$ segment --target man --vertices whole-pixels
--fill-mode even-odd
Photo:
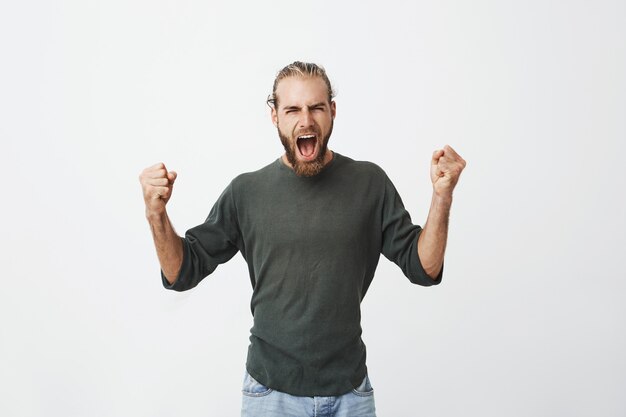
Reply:
[[[413,225],[394,186],[381,168],[371,163],[356,161],[327,149],[336,112],[331,84],[323,68],[311,63],[294,62],[281,70],[276,78],[270,99],[271,115],[286,153],[262,169],[236,177],[221,194],[204,223],[187,231],[184,238],[178,236],[170,223],[165,207],[171,195],[176,175],[161,163],[145,169],[140,176],[146,207],[146,215],[152,231],[161,267],[163,286],[180,292],[192,288],[220,265],[240,251],[248,264],[253,291],[251,306],[254,322],[251,332],[243,391],[242,416],[375,416],[373,392],[367,375],[365,347],[361,339],[360,304],[372,280],[381,253],[398,265],[411,282],[421,285],[435,285],[441,281],[452,192],[466,163],[449,145],[433,153],[431,164],[433,195],[430,211],[424,228]]]

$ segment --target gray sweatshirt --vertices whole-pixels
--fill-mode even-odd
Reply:
[[[333,158],[317,176],[299,177],[279,159],[258,171],[239,175],[226,188],[213,207],[205,222],[188,230],[183,239],[184,254],[182,268],[174,284],[170,285],[162,274],[164,288],[182,291],[193,288],[220,265],[240,251],[247,262],[252,286],[251,310],[254,320],[248,349],[247,370],[256,380],[273,389],[298,396],[333,396],[343,394],[358,386],[366,374],[366,349],[362,339],[360,304],[373,278],[381,253],[397,264],[412,283],[427,286],[441,283],[441,274],[433,280],[424,271],[417,255],[417,241],[422,228],[413,224],[395,188],[383,170],[373,163],[356,161],[335,152]]]

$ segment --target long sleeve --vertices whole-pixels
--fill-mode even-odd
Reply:
[[[232,182],[223,192],[211,210],[205,222],[188,230],[183,239],[183,260],[180,272],[174,284],[170,285],[161,271],[162,283],[165,288],[177,291],[184,291],[195,287],[203,279],[214,271],[218,265],[227,262],[240,250],[241,237],[237,219],[237,211],[234,203],[232,186]]]
[[[382,228],[383,234],[382,252],[385,257],[398,265],[406,276],[412,283],[425,286],[436,285],[442,281],[443,268],[437,277],[433,279],[426,274],[420,262],[417,249],[418,239],[422,229],[419,225],[414,225],[395,187],[390,179],[386,177],[382,215]]]

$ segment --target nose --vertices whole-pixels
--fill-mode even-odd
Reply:
[[[314,123],[312,115],[308,108],[304,108],[301,114],[300,121],[300,128],[307,128],[312,127]]]

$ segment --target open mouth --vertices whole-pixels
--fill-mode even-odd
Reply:
[[[317,136],[313,134],[304,134],[306,135],[301,135],[297,137],[296,142],[299,153],[305,158],[307,159],[311,158],[315,155],[317,146]]]

